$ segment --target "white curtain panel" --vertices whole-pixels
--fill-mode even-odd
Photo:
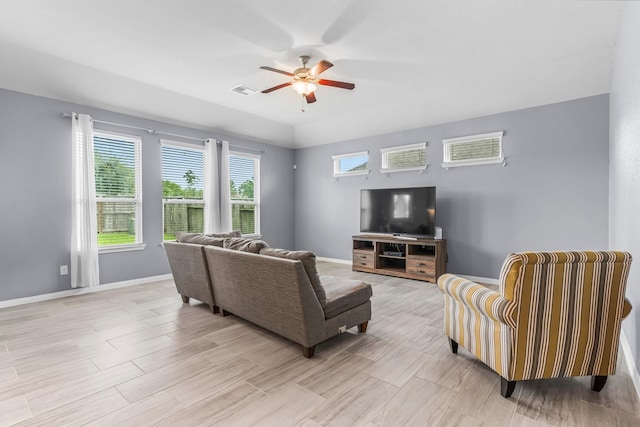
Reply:
[[[71,288],[84,287],[93,287],[99,285],[96,202],[94,167],[93,122],[89,115],[72,113],[72,204],[71,259],[70,263],[71,271]]]
[[[204,208],[204,233],[217,233],[222,231],[220,227],[220,193],[218,169],[218,156],[217,141],[214,139],[208,139],[205,141],[204,162],[204,175],[205,175],[203,192]]]
[[[230,197],[231,197],[230,187],[229,164],[229,145],[228,141],[222,141],[220,181],[220,227],[222,232],[232,231],[232,213]]]

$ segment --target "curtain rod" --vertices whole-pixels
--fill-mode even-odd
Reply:
[[[144,131],[150,134],[158,134],[172,136],[187,139],[203,142],[203,144],[206,140],[201,138],[197,138],[189,136],[160,131],[154,129],[128,125],[119,123],[98,120],[91,118],[96,123],[111,125]],[[258,149],[250,147],[239,146],[230,144],[230,147],[260,152],[264,153],[267,151],[264,149]],[[71,114],[64,112],[60,115],[65,118],[71,118]],[[217,140],[217,144],[221,144],[221,142]]]

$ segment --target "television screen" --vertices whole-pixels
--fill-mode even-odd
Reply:
[[[361,189],[360,222],[360,232],[366,232],[400,234],[419,237],[433,237],[435,232],[436,187],[416,187],[412,188],[378,189]]]

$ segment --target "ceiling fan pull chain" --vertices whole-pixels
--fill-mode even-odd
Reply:
[[[301,97],[301,112],[305,113],[305,97],[303,94]]]

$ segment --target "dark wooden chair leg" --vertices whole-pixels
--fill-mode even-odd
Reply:
[[[509,381],[503,378],[501,378],[501,395],[505,398],[510,398],[515,389],[516,383],[516,381]]]
[[[212,309],[213,314],[218,314],[220,311],[219,307],[215,305],[214,306],[213,304]]]
[[[593,391],[600,392],[604,387],[607,380],[607,376],[592,376],[591,383],[591,388]]]
[[[230,315],[233,314],[223,309],[222,310],[222,315],[225,317]]]
[[[183,295],[181,295],[183,303],[189,303],[190,297]]]
[[[368,321],[367,321],[358,325],[358,329],[360,333],[365,333],[367,329],[368,323]]]
[[[449,337],[449,342],[452,353],[457,354],[458,348],[458,343],[452,339],[450,338]]]
[[[308,347],[304,346],[303,347],[303,354],[305,358],[311,358],[314,356],[315,350],[315,346]]]

